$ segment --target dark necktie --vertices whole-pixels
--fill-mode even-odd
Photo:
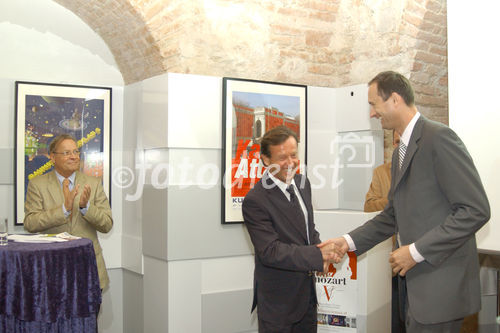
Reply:
[[[298,219],[302,224],[306,230],[307,240],[308,244],[310,244],[309,237],[309,233],[305,220],[304,213],[300,205],[299,199],[298,199],[293,186],[289,185],[286,190],[290,195],[290,203],[292,207],[292,209],[295,213]]]

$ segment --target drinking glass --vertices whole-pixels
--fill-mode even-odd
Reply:
[[[0,246],[2,246],[7,245],[8,241],[7,237],[8,235],[8,219],[6,218],[0,218]]]

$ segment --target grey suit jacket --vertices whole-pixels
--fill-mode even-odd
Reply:
[[[448,127],[436,122],[431,121],[421,116],[414,127],[401,171],[398,167],[398,151],[394,152],[392,160],[391,187],[389,194],[389,203],[381,213],[350,233],[359,254],[363,253],[378,243],[388,238],[395,232],[399,232],[403,246],[414,242],[418,251],[426,259],[407,272],[406,279],[409,308],[414,318],[420,323],[429,324],[451,321],[479,311],[480,299],[479,268],[475,234],[489,219],[490,215],[489,203],[473,161],[459,137]]]
[[[283,324],[290,324],[299,321],[306,313],[311,295],[315,291],[309,271],[323,271],[323,264],[321,252],[314,244],[320,243],[319,234],[315,229],[311,199],[311,190],[309,181],[302,175],[295,175],[295,181],[308,211],[308,221],[310,244],[308,246],[305,224],[303,220],[299,220],[290,208],[290,203],[282,191],[273,183],[266,173],[263,177],[246,196],[243,202],[243,218],[255,249],[254,294],[253,310],[257,305],[258,317],[265,321]]]
[[[80,192],[75,198],[71,216],[66,218],[62,209],[64,198],[61,186],[54,171],[36,177],[29,181],[26,195],[25,208],[24,228],[30,232],[60,233],[67,232],[76,236],[92,239],[96,258],[101,290],[108,286],[109,280],[96,231],[107,233],[112,228],[113,222],[109,203],[99,178],[89,176],[77,171],[75,178],[75,185],[80,183]],[[79,202],[82,188],[86,183],[91,187],[90,205],[86,214],[82,216],[79,209]]]

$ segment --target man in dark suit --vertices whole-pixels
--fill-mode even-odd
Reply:
[[[399,247],[391,253],[389,261],[394,272],[400,275],[401,294],[404,298],[402,313],[406,314],[405,325],[408,333],[437,332],[459,332],[464,317],[480,310],[480,299],[479,267],[475,234],[490,218],[489,203],[473,161],[460,138],[447,126],[431,121],[420,115],[414,103],[414,94],[409,81],[398,72],[382,72],[370,81],[368,95],[370,107],[370,116],[380,119],[383,129],[395,129],[401,136],[399,148],[393,154],[391,172],[391,186],[387,205],[381,213],[361,226],[342,237],[327,241],[318,246],[334,242],[344,251],[355,251],[360,255],[396,232]]]
[[[317,303],[313,271],[322,271],[330,261],[339,262],[340,256],[333,242],[320,249],[315,244],[320,243],[319,233],[315,229],[311,199],[311,186],[306,176],[296,174],[298,164],[297,135],[287,127],[281,126],[268,131],[264,136],[261,143],[261,159],[268,168],[262,178],[246,196],[243,203],[243,217],[255,249],[254,295],[252,312],[257,305],[259,333],[294,332],[317,332]]]

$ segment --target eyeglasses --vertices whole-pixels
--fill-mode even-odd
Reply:
[[[79,156],[80,155],[80,151],[78,150],[74,150],[72,151],[55,152],[52,153],[56,154],[60,154],[64,156],[65,157],[67,157],[71,155]]]

